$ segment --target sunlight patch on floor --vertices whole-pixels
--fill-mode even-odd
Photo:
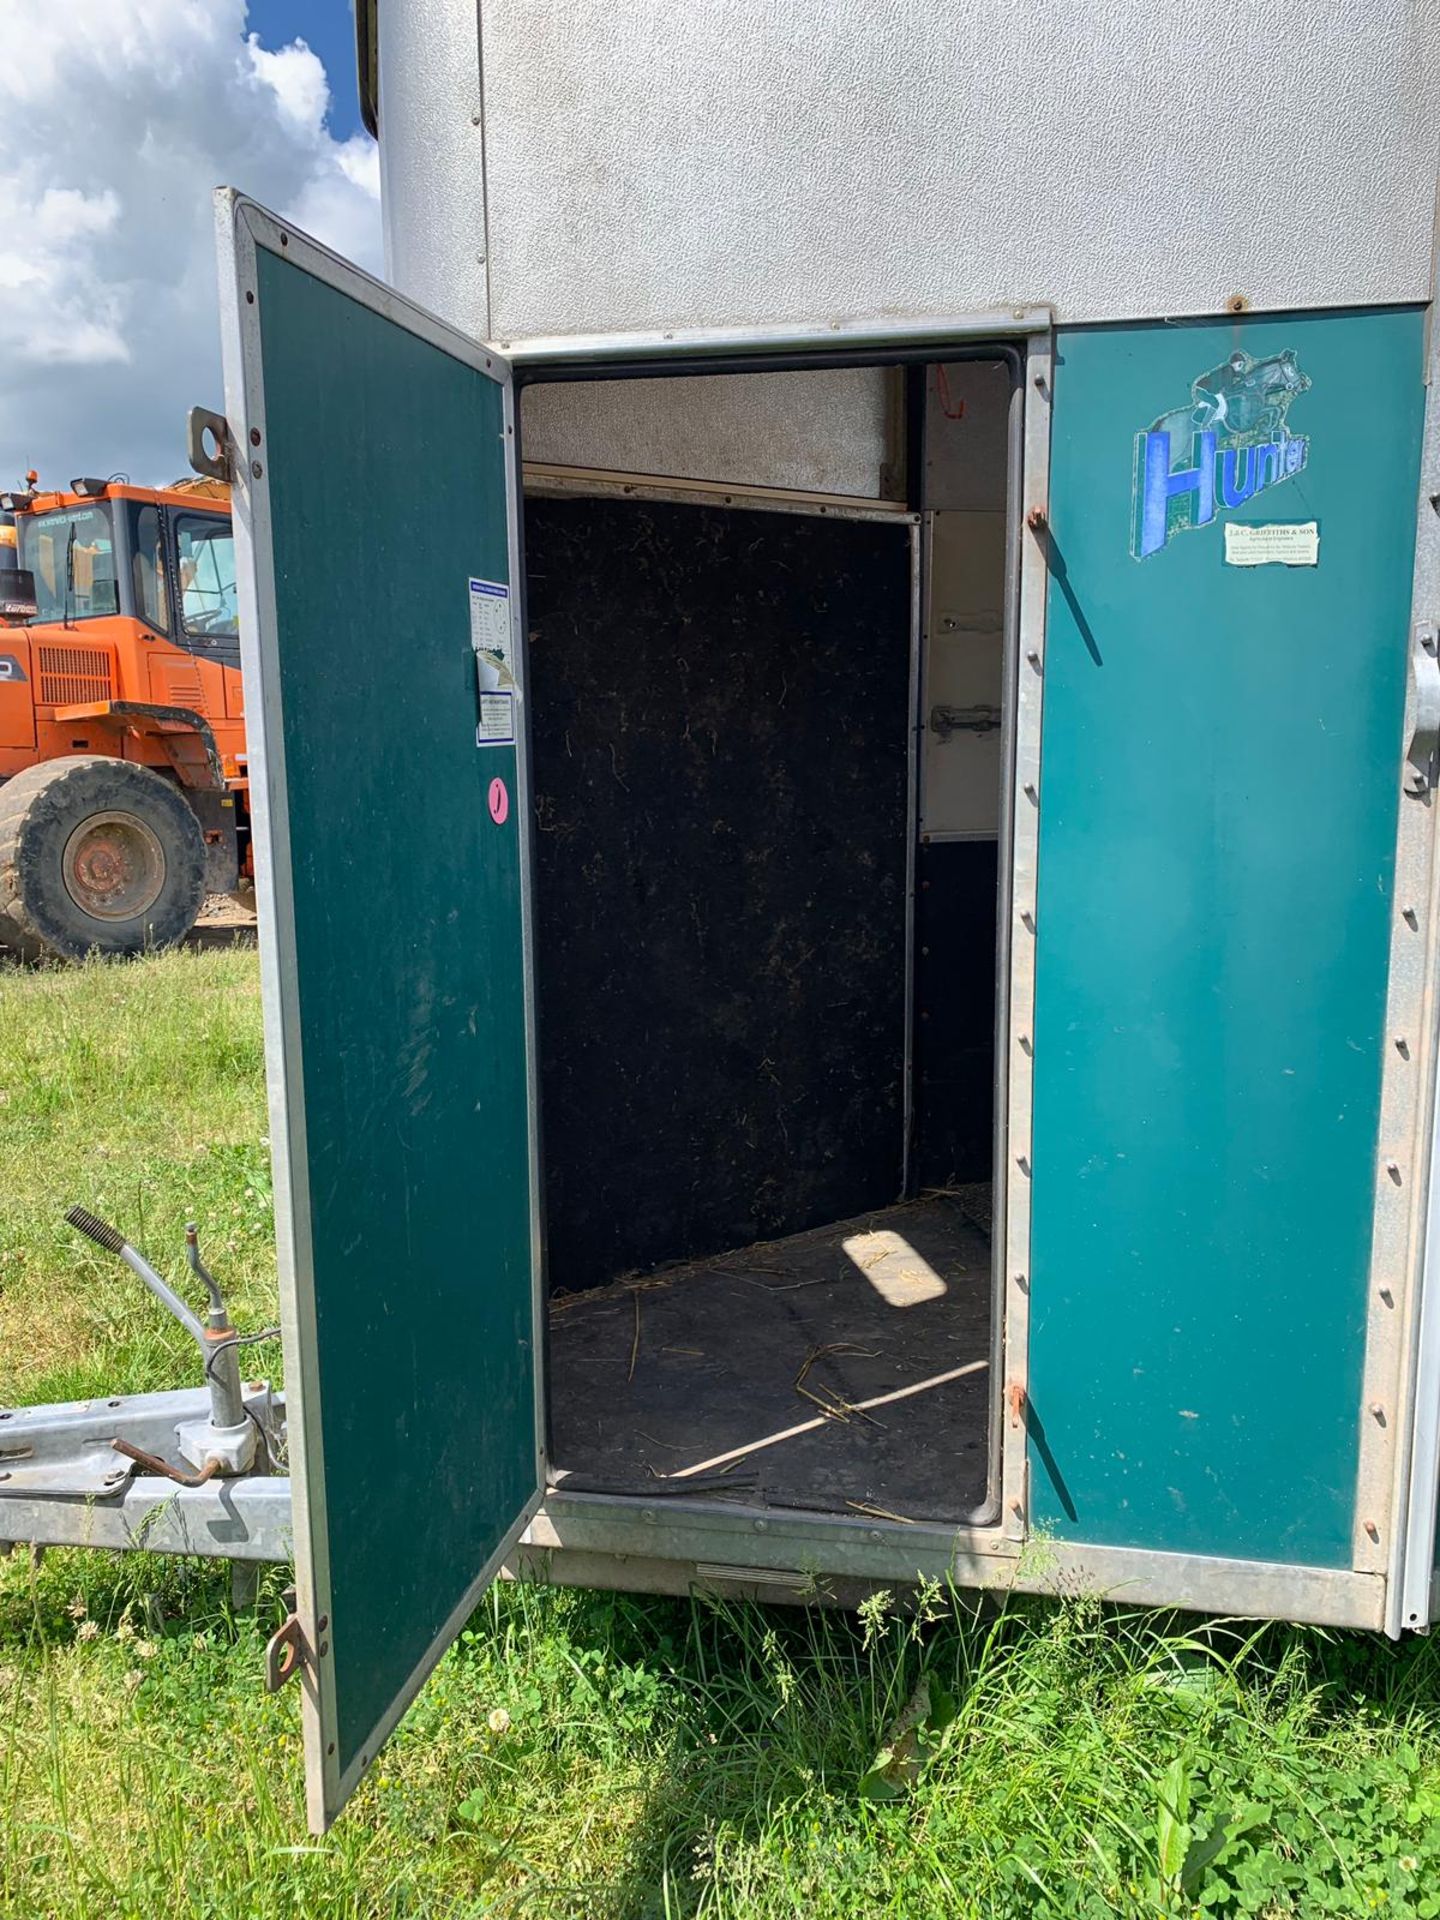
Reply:
[[[947,1290],[946,1282],[928,1261],[899,1232],[883,1228],[849,1236],[842,1243],[843,1251],[888,1306],[899,1308],[909,1307],[944,1296]]]

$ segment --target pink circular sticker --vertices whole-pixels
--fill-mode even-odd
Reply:
[[[504,780],[497,777],[490,783],[488,799],[490,815],[495,824],[502,825],[507,821],[509,810],[509,794]]]

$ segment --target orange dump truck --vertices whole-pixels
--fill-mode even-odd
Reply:
[[[32,473],[24,490],[0,494],[0,942],[29,957],[131,952],[175,944],[190,929],[207,894],[232,890],[249,866],[248,800],[233,539],[227,486],[207,479],[156,490],[82,477],[62,491],[36,491]]]

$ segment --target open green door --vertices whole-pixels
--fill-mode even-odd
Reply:
[[[287,1389],[310,1819],[317,1831],[330,1823],[538,1504],[542,1477],[538,1260],[516,481],[509,367],[236,194],[218,195],[228,423],[232,457]]]

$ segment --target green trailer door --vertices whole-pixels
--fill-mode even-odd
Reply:
[[[1038,865],[1031,1198],[1030,1464],[1034,1525],[1076,1542],[1334,1568],[1352,1565],[1382,1068],[1405,702],[1424,375],[1424,314],[1398,310],[1060,330],[1054,388]]]
[[[231,434],[272,1124],[311,1824],[321,1830],[335,1815],[538,1504],[541,1466],[535,1151],[533,1126],[513,418],[509,368],[243,199],[220,195],[228,420]]]

